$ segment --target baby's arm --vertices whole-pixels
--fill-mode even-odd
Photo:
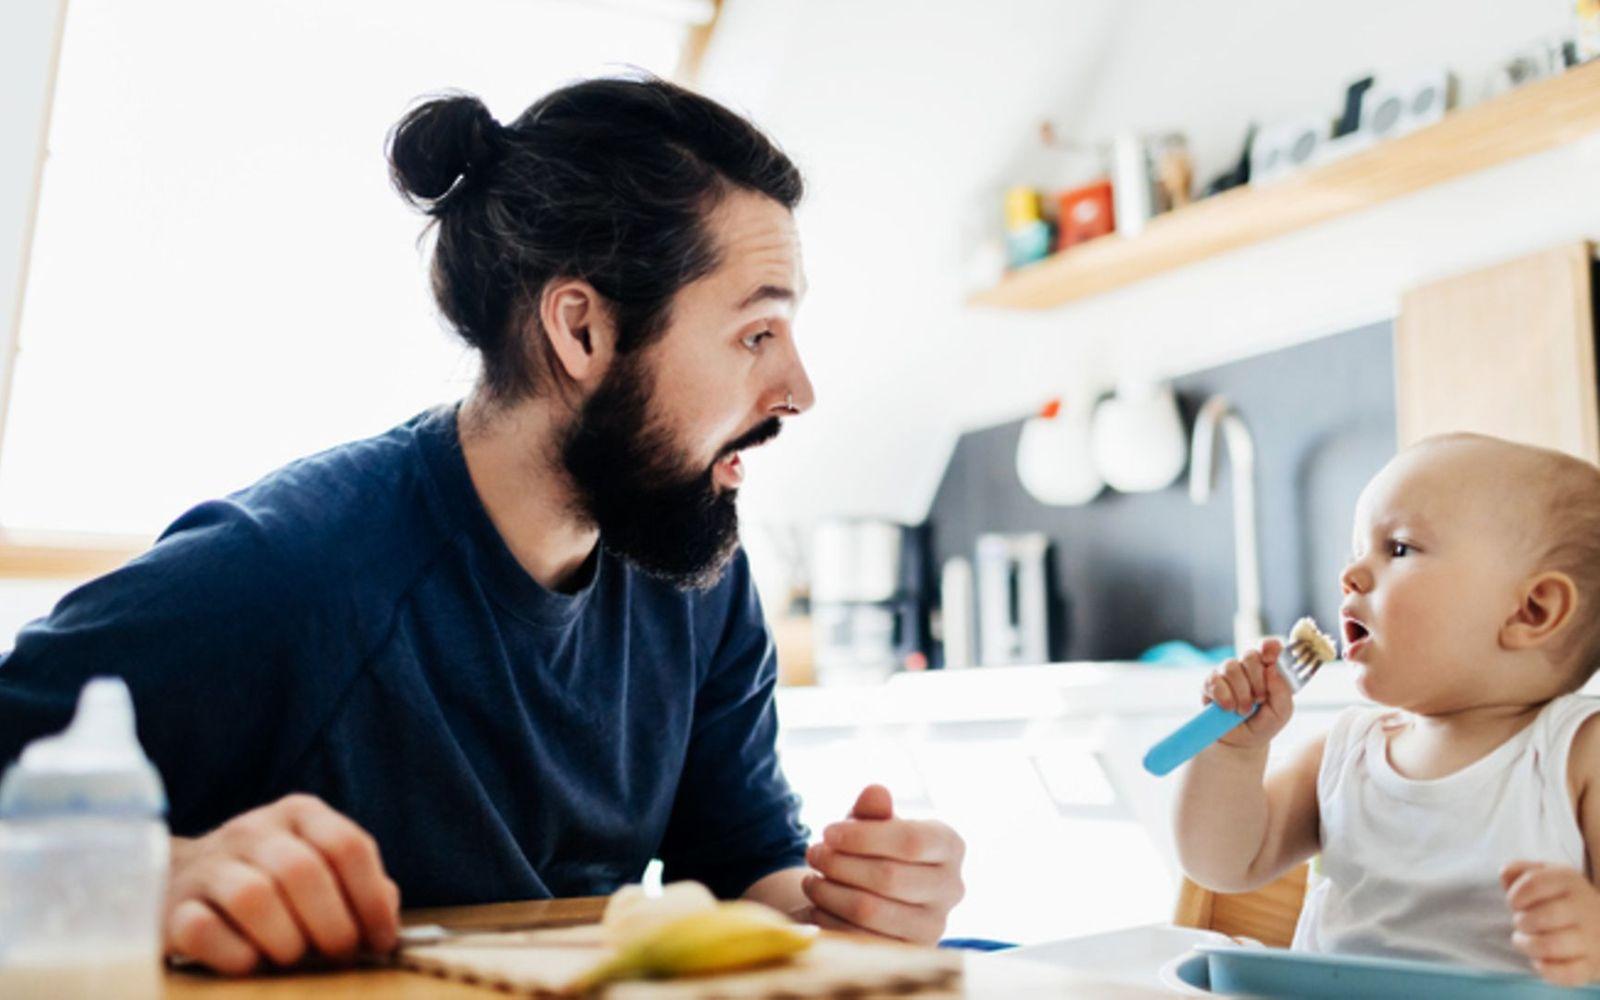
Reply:
[[[1217,892],[1245,892],[1267,884],[1319,850],[1319,816],[1316,788],[1325,739],[1320,738],[1298,751],[1287,765],[1266,776],[1268,744],[1292,716],[1293,704],[1288,685],[1274,665],[1282,646],[1270,639],[1242,660],[1230,660],[1207,680],[1206,699],[1235,710],[1261,701],[1261,708],[1249,720],[1193,759],[1183,776],[1176,808],[1176,836],[1180,863],[1190,878]]]
[[[1593,881],[1600,870],[1600,716],[1589,716],[1576,735],[1570,751],[1568,781],[1586,847],[1587,872],[1531,860],[1516,860],[1504,867],[1500,878],[1513,914],[1513,945],[1530,958],[1539,974],[1552,983],[1569,986],[1585,985],[1600,977],[1600,890]]]

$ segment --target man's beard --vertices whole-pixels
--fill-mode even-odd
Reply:
[[[720,578],[739,543],[735,489],[717,490],[710,465],[698,470],[651,412],[653,382],[638,353],[620,356],[592,396],[585,401],[564,438],[562,461],[575,486],[581,514],[598,526],[604,546],[648,574],[682,589],[710,589]],[[717,459],[767,440],[779,433],[780,421],[774,416],[721,448]]]

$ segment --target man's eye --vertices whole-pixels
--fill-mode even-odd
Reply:
[[[750,334],[743,338],[741,342],[746,349],[753,351],[757,350],[762,340],[769,338],[773,335],[770,330],[763,330]]]
[[[1392,539],[1387,542],[1387,547],[1388,553],[1391,558],[1402,558],[1412,553],[1412,547],[1407,543],[1396,539]]]

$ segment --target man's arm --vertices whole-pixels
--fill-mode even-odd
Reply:
[[[803,881],[812,873],[807,867],[795,867],[774,872],[756,881],[742,894],[742,898],[763,904],[787,914],[794,920],[805,923],[815,923],[812,911],[812,906],[803,889]]]
[[[691,878],[707,883],[719,896],[745,896],[820,925],[931,943],[942,933],[948,912],[963,893],[959,873],[964,846],[955,832],[939,822],[896,819],[887,789],[873,785],[863,792],[849,818],[830,826],[822,843],[806,847],[807,830],[798,821],[798,802],[778,766],[776,750],[777,719],[773,699],[777,671],[775,654],[742,552],[730,567],[730,600],[707,675],[696,695],[694,727],[674,809],[661,852],[668,880]]]
[[[672,811],[659,851],[667,881],[690,879],[702,882],[721,898],[738,897],[767,876],[804,865],[808,832],[799,820],[799,801],[782,773],[776,750],[778,724],[774,696],[777,680],[776,655],[742,551],[731,563],[724,581],[700,600],[695,614],[706,644],[697,651],[702,669],[694,699],[692,728]]]
[[[321,624],[306,575],[282,559],[248,514],[225,502],[205,504],[186,515],[152,551],[67,595],[49,617],[26,627],[0,666],[0,764],[16,754],[24,741],[64,726],[83,681],[96,674],[121,675],[133,692],[140,740],[167,785],[173,830],[204,835],[174,837],[163,927],[167,950],[235,975],[267,962],[289,965],[313,950],[337,959],[352,958],[360,945],[382,952],[394,947],[399,892],[385,874],[371,837],[318,800],[291,795],[267,806],[284,760],[307,742],[318,714],[306,708],[330,703],[350,667],[323,655],[312,670],[298,669]]]

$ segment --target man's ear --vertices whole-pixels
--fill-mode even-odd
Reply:
[[[1522,584],[1518,606],[1502,627],[1500,636],[1502,647],[1509,649],[1533,649],[1544,645],[1575,617],[1578,601],[1578,592],[1575,583],[1567,574],[1557,571],[1540,571]]]
[[[562,373],[572,382],[582,386],[593,386],[609,366],[615,348],[615,329],[610,309],[601,295],[587,282],[577,279],[558,279],[547,284],[540,295],[538,312],[539,329],[529,331],[530,336],[545,338]]]

